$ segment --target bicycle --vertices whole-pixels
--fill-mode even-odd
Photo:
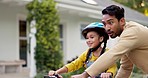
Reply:
[[[60,78],[59,75],[50,76],[46,75],[44,75],[44,78]]]
[[[44,78],[60,78],[59,75],[50,76],[46,75],[44,75]],[[97,78],[102,78],[100,76],[98,77],[94,77]],[[112,78],[112,76],[109,77]]]

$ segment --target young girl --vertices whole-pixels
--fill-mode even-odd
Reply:
[[[49,71],[49,76],[52,76],[56,74],[60,74],[74,71],[79,69],[84,66],[85,67],[87,68],[88,67],[100,56],[107,50],[106,47],[107,41],[109,38],[109,37],[104,28],[103,29],[103,24],[101,23],[95,22],[93,23],[92,23],[87,26],[83,29],[82,34],[86,40],[87,46],[88,44],[89,49],[88,49],[81,54],[78,58],[70,63],[55,71]],[[116,64],[113,65],[109,68],[107,69],[103,72],[99,74],[99,72],[97,77],[93,77],[96,78],[110,78],[111,75],[112,77],[113,78],[114,78],[115,74],[116,74],[117,68]],[[103,42],[104,44],[104,45],[102,48],[101,46]]]

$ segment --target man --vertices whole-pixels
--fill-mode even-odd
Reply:
[[[116,38],[118,35],[119,39],[119,40],[117,44],[107,52],[105,53],[101,56],[88,68],[81,74],[72,76],[72,78],[86,78],[90,76],[92,77],[105,70],[113,64],[120,59],[121,59],[120,64],[121,62],[120,68],[116,76],[116,78],[128,78],[130,75],[132,71],[133,67],[133,65],[135,65],[145,73],[148,74],[148,36],[148,28],[147,28],[142,25],[132,21],[128,22],[125,22],[124,15],[124,9],[120,7],[115,5],[113,5],[106,7],[102,12],[103,16],[102,21],[102,23],[104,23],[105,28],[108,34],[111,38]]]

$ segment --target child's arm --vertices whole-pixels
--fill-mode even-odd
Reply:
[[[58,74],[67,73],[68,71],[67,67],[63,66],[63,67],[55,71],[51,70],[52,71],[49,71],[48,75],[51,76],[56,75],[54,74]]]
[[[57,75],[58,74],[67,73],[68,72],[68,68],[65,66],[63,66],[63,67],[55,71]]]

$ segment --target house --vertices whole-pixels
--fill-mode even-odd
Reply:
[[[19,60],[22,59],[26,61],[26,64],[22,66],[25,67],[30,68],[32,72],[31,74],[34,72],[32,68],[34,65],[32,64],[35,64],[32,58],[33,58],[33,52],[35,52],[29,48],[31,48],[30,44],[35,44],[29,39],[33,37],[31,34],[31,37],[29,31],[29,27],[26,22],[27,10],[25,9],[25,5],[29,2],[26,0],[0,0],[0,37],[0,44],[0,60],[7,61]],[[112,4],[114,4],[121,5],[110,0],[103,0],[105,1],[98,0],[99,5],[93,6],[95,5],[90,5],[85,3],[80,0],[55,0],[57,3],[57,9],[60,16],[61,37],[61,41],[63,46],[63,51],[64,57],[63,62],[65,63],[73,58],[74,58],[80,54],[86,49],[87,49],[87,44],[86,46],[85,41],[83,38],[81,34],[81,30],[87,25],[92,22],[97,22],[95,21],[101,22],[101,10],[106,6]],[[126,12],[126,19],[129,20],[133,20],[141,23],[145,25],[148,25],[148,21],[147,23],[148,18],[142,14],[138,12],[123,6],[125,8]],[[110,47],[116,43],[116,40],[110,40],[108,43],[108,47]]]

